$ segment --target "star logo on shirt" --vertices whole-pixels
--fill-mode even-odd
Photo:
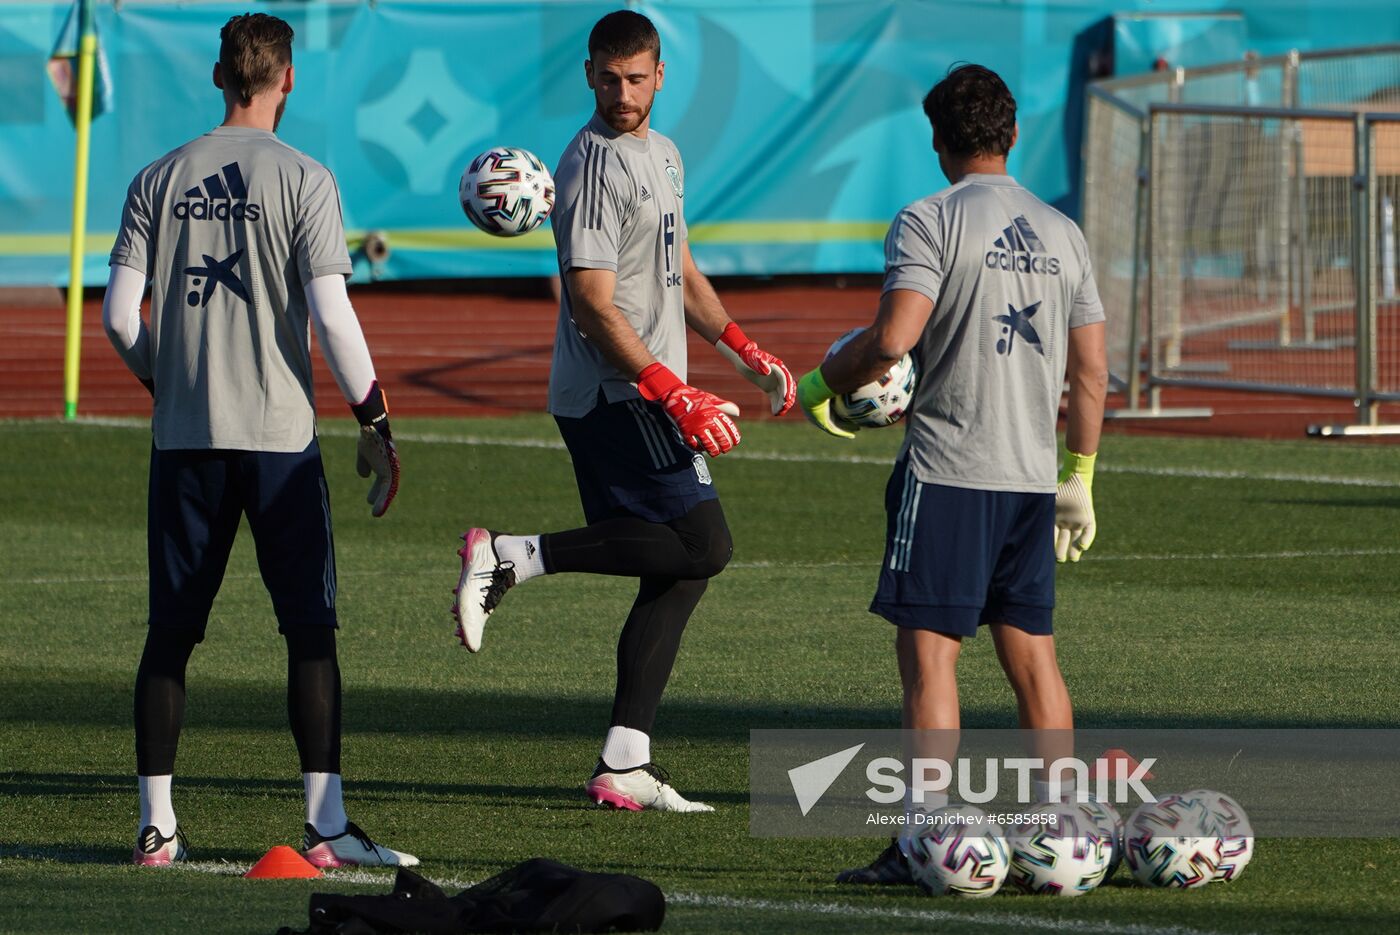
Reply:
[[[186,274],[196,277],[193,281],[193,285],[200,286],[203,279],[203,295],[193,290],[187,296],[187,303],[191,306],[206,307],[218,286],[223,285],[245,302],[250,303],[251,299],[235,268],[245,251],[240,248],[224,260],[219,261],[208,255],[202,255],[204,266],[190,266],[185,269]]]
[[[997,340],[996,352],[1010,356],[1017,336],[1033,347],[1044,357],[1045,351],[1037,332],[1029,321],[1038,311],[1042,303],[1038,301],[1022,309],[1018,309],[1013,305],[1008,304],[1008,314],[994,316],[994,320],[1002,325],[1002,337]]]

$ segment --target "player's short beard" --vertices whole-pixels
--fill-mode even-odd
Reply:
[[[620,133],[628,133],[633,131],[648,118],[653,103],[649,100],[645,107],[625,113],[618,113],[610,109],[602,111],[603,119],[611,128]]]
[[[275,132],[279,126],[286,107],[287,99],[285,94],[278,104],[275,112],[273,130]]]

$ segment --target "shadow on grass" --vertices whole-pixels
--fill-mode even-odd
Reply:
[[[612,703],[601,693],[589,696],[527,692],[408,689],[349,686],[345,692],[344,721],[346,734],[446,735],[467,738],[598,739],[608,723]],[[662,701],[655,733],[700,742],[746,743],[751,729],[898,729],[899,713],[895,706],[843,705],[836,702],[700,699],[676,696]],[[121,728],[132,725],[131,683],[99,679],[75,680],[69,672],[63,680],[33,672],[13,672],[0,677],[0,696],[6,699],[0,723]],[[187,727],[287,732],[284,689],[273,682],[193,679],[188,688]],[[1237,728],[1392,728],[1393,722],[1341,712],[1324,712],[1311,719],[1244,717],[1207,713],[1190,716],[1125,714],[1080,709],[1076,718],[1079,728],[1204,729]],[[964,706],[963,728],[1015,728],[1014,712],[1003,704]]]
[[[518,805],[524,802],[558,811],[601,811],[584,796],[581,780],[577,785],[534,785],[457,782],[394,781],[357,778],[347,773],[347,794],[357,801],[385,801],[426,800],[449,804]],[[0,772],[0,796],[16,803],[27,797],[107,797],[115,790],[135,792],[135,777],[128,774],[20,771]],[[181,793],[302,801],[302,784],[294,778],[232,777],[181,774],[176,781]],[[728,804],[747,804],[748,793],[694,788],[688,790],[695,798]]]
[[[1378,509],[1393,509],[1400,508],[1400,497],[1381,497],[1349,498],[1340,496],[1333,498],[1276,498],[1257,501],[1271,506],[1283,506],[1290,507],[1305,506],[1330,508],[1335,507]]]

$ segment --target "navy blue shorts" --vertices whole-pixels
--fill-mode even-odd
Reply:
[[[718,498],[704,455],[688,447],[659,404],[637,399],[608,403],[600,391],[596,407],[582,418],[555,416],[559,430],[571,457],[586,521],[591,523],[620,516],[634,516],[654,523],[666,523],[687,515],[697,504]]]
[[[336,577],[328,490],[316,439],[304,451],[296,453],[185,449],[152,451],[148,507],[148,555],[150,571],[150,626],[191,631],[202,639],[212,603],[219,589],[241,517],[246,515],[253,535],[260,573],[271,596],[280,631],[302,625],[335,626]]]
[[[898,462],[886,488],[887,545],[876,594],[869,610],[898,626],[974,637],[980,624],[1007,623],[1034,635],[1051,635],[1054,600],[1054,495],[960,488],[919,482],[904,461]]]

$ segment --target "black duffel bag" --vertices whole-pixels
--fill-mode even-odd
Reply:
[[[438,886],[407,869],[400,868],[391,894],[374,896],[315,893],[310,897],[310,925],[303,935],[458,935],[462,933],[591,933],[653,931],[660,928],[665,914],[665,897],[659,888],[649,881],[625,874],[591,873],[546,859],[535,857],[448,898]],[[278,935],[296,935],[291,929],[281,929]]]

